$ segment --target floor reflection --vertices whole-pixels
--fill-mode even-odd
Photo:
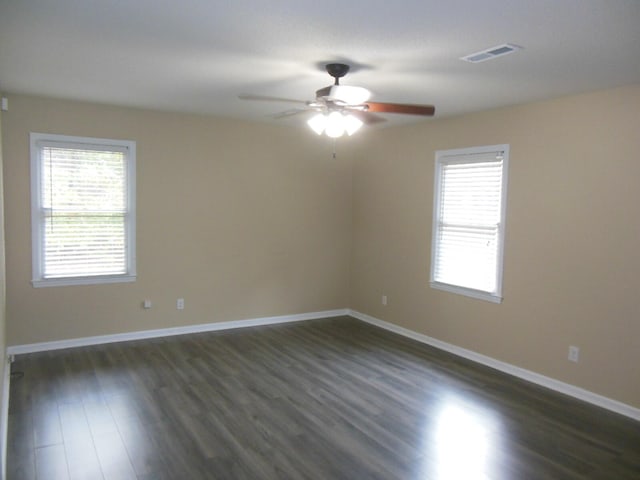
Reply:
[[[476,403],[473,407],[459,399],[453,398],[443,402],[435,417],[428,427],[431,431],[425,457],[424,474],[423,478],[433,480],[482,480],[494,478],[491,473],[496,471],[496,457],[499,451],[497,443],[499,437],[496,433],[500,426],[499,419],[494,412],[487,410],[479,410]]]

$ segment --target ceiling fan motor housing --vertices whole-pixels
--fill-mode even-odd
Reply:
[[[349,65],[344,64],[340,63],[330,63],[325,66],[326,70],[329,74],[331,76],[335,78],[335,85],[339,85],[339,79],[347,74],[350,68]]]
[[[339,79],[347,74],[350,70],[350,66],[342,63],[331,63],[325,65],[326,70],[335,80],[335,84],[316,91],[316,98],[321,101],[322,100],[341,103],[347,105],[358,105],[363,103],[369,99],[370,95],[370,91],[362,87],[352,86],[344,86],[339,84]]]
[[[339,85],[331,85],[316,91],[316,98],[319,100],[326,100],[346,105],[360,105],[367,101],[370,98],[371,92],[367,89],[363,87]]]

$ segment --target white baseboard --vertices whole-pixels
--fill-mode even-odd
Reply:
[[[7,450],[8,428],[9,403],[11,363],[8,355],[6,355],[2,380],[2,398],[0,414],[0,479],[6,479]]]
[[[112,343],[196,333],[278,324],[349,315],[349,309],[333,310],[289,315],[220,322],[151,330],[138,331],[116,334],[87,337],[55,341],[9,346],[6,354],[15,355],[77,347]]]
[[[640,421],[640,409],[575,386],[495,359],[427,336],[354,310],[349,310],[349,315],[365,322],[393,332],[420,342],[487,366],[533,383],[587,402],[634,419]]]

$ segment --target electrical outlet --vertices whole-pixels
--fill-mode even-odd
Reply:
[[[147,299],[146,298],[143,302],[143,308],[146,309],[150,309],[152,307],[152,303],[151,300]]]
[[[381,302],[383,306],[387,306],[388,302],[388,297],[386,295],[382,295]]]
[[[184,308],[184,298],[178,298],[176,304],[176,308],[179,310],[183,310]]]
[[[575,346],[569,346],[568,360],[577,363],[579,360],[579,347]]]

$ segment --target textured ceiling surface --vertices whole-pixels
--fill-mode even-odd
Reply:
[[[640,82],[640,0],[483,0],[325,1],[191,0],[0,0],[0,92],[33,94],[173,111],[189,112],[284,123],[300,122],[300,116],[277,120],[272,116],[296,104],[240,100],[237,95],[249,94],[313,100],[315,90],[332,83],[322,66],[331,60],[348,62],[353,69],[341,83],[368,87],[375,101],[436,104],[436,116],[447,116]],[[516,53],[478,64],[463,62],[460,57],[507,42],[524,48]],[[388,114],[388,126],[422,118]]]

